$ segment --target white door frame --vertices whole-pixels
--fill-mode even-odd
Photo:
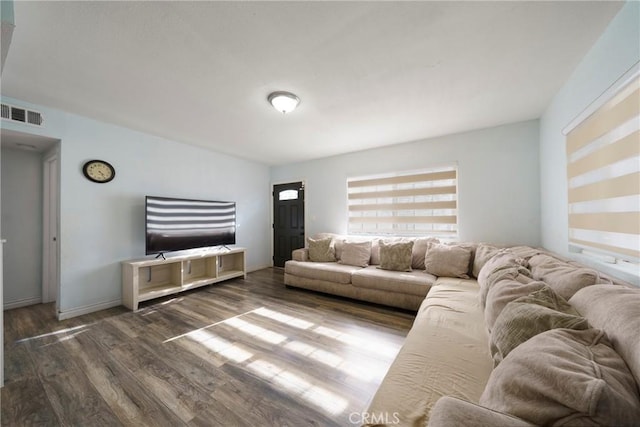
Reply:
[[[44,156],[43,165],[43,253],[42,302],[45,303],[56,301],[56,312],[58,312],[59,300],[59,167],[59,158],[57,148]]]
[[[4,387],[4,330],[3,317],[5,316],[0,316],[0,330],[2,333],[0,336],[0,387]],[[7,242],[3,239],[0,239],[0,308],[3,308],[3,256],[3,245]],[[0,313],[2,315],[3,310]]]

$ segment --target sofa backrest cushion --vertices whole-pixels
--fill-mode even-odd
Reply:
[[[585,316],[593,327],[599,328],[604,330],[616,351],[623,357],[634,376],[636,381],[640,387],[640,288],[634,288],[617,285],[595,285],[579,290],[569,301],[581,315]]]
[[[507,249],[501,250],[488,261],[483,266],[478,275],[477,280],[480,287],[479,300],[482,307],[484,309],[489,288],[496,282],[505,278],[516,279],[521,274],[527,276],[531,276],[529,270],[523,265],[524,261],[516,256]]]
[[[528,262],[531,272],[534,279],[541,280],[545,282],[564,298],[568,300],[579,290],[585,287],[596,284],[599,278],[599,274],[596,270],[584,267],[573,266],[565,262],[545,254],[541,254],[531,257]]]
[[[472,270],[473,277],[477,278],[483,266],[495,255],[500,251],[500,248],[490,245],[480,243],[477,247],[475,253]]]
[[[508,249],[518,257],[523,259],[528,262],[533,256],[538,255],[545,252],[543,249],[526,246],[513,246]]]
[[[491,331],[496,320],[506,305],[512,301],[536,291],[546,286],[543,282],[534,280],[520,273],[515,279],[511,278],[504,278],[496,282],[488,291],[484,313],[487,329]]]
[[[421,270],[425,270],[425,258],[429,243],[438,243],[440,242],[437,238],[431,237],[415,238],[413,247],[412,252],[412,269]]]
[[[578,313],[568,302],[558,295],[549,286],[545,285],[538,290],[508,303],[496,320],[490,336],[490,347],[495,367],[499,364],[512,350],[533,337],[548,330],[559,328],[576,329],[580,330],[590,328],[587,320]]]
[[[555,329],[537,335],[516,348],[493,370],[479,403],[493,410],[508,413],[537,425],[572,426],[597,425],[633,426],[640,420],[640,398],[637,386],[625,362],[611,346],[603,331],[593,328],[583,330]]]

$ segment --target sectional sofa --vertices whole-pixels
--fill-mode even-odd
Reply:
[[[347,263],[343,260],[345,244],[356,243],[352,237],[322,234],[306,250],[298,250],[285,267],[285,284],[414,310],[419,299],[415,321],[400,351],[366,410],[365,425],[385,425],[446,427],[483,425],[500,426],[566,425],[640,425],[640,289],[618,281],[541,249],[524,246],[501,248],[485,244],[440,244],[433,239],[407,245],[407,239],[369,239],[369,267],[349,265],[351,254],[347,253]],[[389,248],[400,244],[411,247],[411,272],[379,268],[389,266]],[[324,254],[318,242],[331,242]],[[424,246],[424,264],[418,262]]]

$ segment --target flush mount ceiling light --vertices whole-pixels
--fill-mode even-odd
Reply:
[[[275,109],[284,114],[292,112],[297,106],[300,102],[300,100],[297,96],[292,93],[284,91],[279,91],[271,93],[268,97],[268,101]]]

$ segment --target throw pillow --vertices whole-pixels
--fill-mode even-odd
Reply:
[[[382,240],[379,241],[380,253],[380,264],[379,268],[386,270],[397,271],[411,271],[412,257],[412,251],[414,243],[413,241],[404,242],[386,243]]]
[[[417,238],[412,242],[414,242],[412,252],[412,269],[423,270],[425,269],[425,258],[429,243],[439,243],[439,239],[431,237],[425,238]]]
[[[487,293],[486,304],[484,313],[485,321],[488,330],[491,331],[496,320],[507,304],[521,297],[524,297],[543,288],[546,284],[540,281],[536,281],[526,276],[520,274],[515,278],[504,278],[494,283]]]
[[[512,351],[498,367],[493,370],[479,402],[482,406],[498,411],[508,413],[537,425],[572,426],[597,425],[618,426],[636,426],[640,417],[640,398],[637,386],[624,360],[612,348],[603,331],[591,328],[584,330],[555,329],[535,336]]]
[[[429,242],[427,248],[425,259],[425,271],[436,276],[453,277],[468,279],[468,273],[471,256],[471,252],[468,248],[458,245],[448,245]]]
[[[473,264],[472,272],[473,276],[477,278],[482,268],[493,256],[497,254],[500,250],[499,248],[481,243],[477,247],[474,259]]]
[[[583,317],[570,305],[549,287],[545,285],[539,290],[508,303],[496,320],[490,336],[490,347],[494,362],[494,366],[498,365],[512,350],[531,338],[545,331],[558,328],[563,328],[580,330],[590,328],[587,320]]]
[[[373,238],[372,240],[370,265],[380,265],[380,247],[379,242],[383,240],[386,243],[394,243],[398,242],[405,241],[404,239],[397,237],[393,237],[389,238],[381,239],[377,238]]]
[[[336,261],[335,256],[335,252],[334,248],[332,244],[332,238],[318,239],[308,238],[309,257],[310,261],[315,262],[332,262]]]
[[[579,290],[587,286],[593,285],[597,283],[599,276],[598,271],[588,268],[580,267],[576,267],[545,254],[541,254],[532,257],[529,261],[531,272],[534,279],[541,280],[545,282],[564,298],[568,300]]]
[[[342,264],[351,265],[361,267],[367,267],[371,256],[371,241],[357,242],[353,242],[345,241],[342,248],[341,258],[339,262]]]

